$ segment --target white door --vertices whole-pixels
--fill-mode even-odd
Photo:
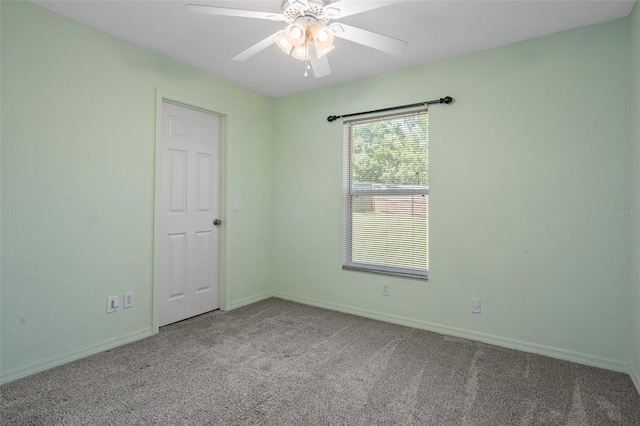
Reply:
[[[169,103],[163,102],[162,121],[161,206],[159,230],[160,234],[160,288],[159,325],[162,326],[220,308],[219,274],[220,254],[220,226],[214,225],[220,214],[220,118],[214,115]]]

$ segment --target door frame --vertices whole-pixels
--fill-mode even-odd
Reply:
[[[220,208],[223,225],[220,229],[220,259],[218,272],[221,310],[228,310],[229,303],[228,298],[229,292],[227,288],[227,276],[229,257],[226,249],[227,245],[225,229],[228,225],[224,219],[228,217],[226,203],[227,172],[226,168],[227,142],[227,127],[229,115],[222,112],[221,108],[206,102],[163,89],[157,88],[156,93],[154,162],[154,199],[153,238],[152,305],[151,309],[152,317],[152,334],[159,333],[159,300],[160,272],[159,268],[160,262],[160,221],[162,189],[161,171],[162,157],[162,103],[166,102],[218,116],[221,120],[220,137]]]

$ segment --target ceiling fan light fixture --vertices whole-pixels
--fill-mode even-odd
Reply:
[[[294,48],[291,54],[294,58],[305,61],[310,59],[309,52],[309,48],[308,43],[304,43],[303,45],[298,46],[294,47]]]
[[[307,27],[301,22],[294,22],[287,27],[284,31],[284,35],[287,41],[293,46],[299,46],[305,43],[307,38],[306,34],[307,32]]]
[[[291,54],[293,47],[294,47],[287,39],[283,30],[276,35],[275,40],[274,40],[276,44],[282,51],[288,55]]]
[[[335,46],[333,45],[328,46],[330,47],[325,48],[321,48],[317,46],[316,45],[316,50],[317,58],[321,58],[327,54],[329,52],[334,49]]]
[[[331,29],[321,24],[317,23],[309,28],[310,35],[314,42],[317,49],[327,49],[333,46],[334,35]]]

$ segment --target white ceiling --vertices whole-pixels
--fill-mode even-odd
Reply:
[[[190,14],[184,11],[184,4],[193,3],[277,13],[281,10],[281,0],[244,1],[176,0],[147,1],[85,0],[34,0],[33,3],[98,29],[270,96],[277,97],[314,89],[512,43],[578,27],[629,16],[635,0],[608,0],[532,1],[528,0],[476,1],[443,0],[437,1],[402,1],[383,8],[344,18],[337,21],[408,41],[408,48],[398,56],[389,55],[342,39],[335,39],[336,48],[328,54],[332,75],[322,78],[304,77],[304,63],[284,54],[274,45],[243,62],[230,61],[232,57],[285,26],[284,22],[232,17]]]

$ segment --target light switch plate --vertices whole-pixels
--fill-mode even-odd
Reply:
[[[106,312],[107,314],[117,312],[118,308],[118,296],[111,296],[107,298],[107,303]]]

